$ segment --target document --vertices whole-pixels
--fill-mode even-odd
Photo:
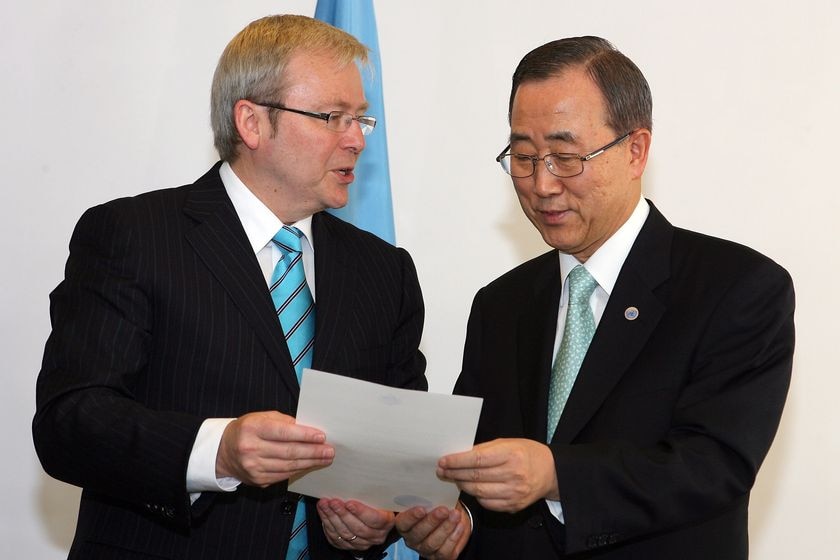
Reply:
[[[473,445],[482,403],[480,398],[446,395],[394,388],[306,368],[303,373],[296,420],[298,424],[314,427],[324,431],[327,442],[335,448],[335,458],[330,466],[312,471],[290,480],[289,491],[311,496],[357,500],[370,506],[391,511],[401,511],[416,506],[431,508],[441,505],[451,508],[457,503],[459,492],[454,483],[442,481],[436,477],[437,460],[443,455],[469,450]]]

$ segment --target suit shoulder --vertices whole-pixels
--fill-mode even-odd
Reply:
[[[788,273],[783,267],[767,256],[747,246],[740,243],[680,228],[675,228],[674,233],[673,257],[677,264],[695,263],[699,266],[710,267],[717,270],[721,273],[746,273],[757,270],[789,277]]]
[[[408,252],[403,249],[395,246],[375,235],[326,212],[321,212],[313,216],[316,248],[320,241],[317,237],[319,229],[328,234],[331,240],[342,245],[346,250],[370,252],[387,257],[397,258]]]
[[[529,260],[508,271],[486,285],[482,290],[486,292],[524,292],[523,287],[532,287],[545,277],[553,277],[559,279],[559,258],[556,250],[552,250]]]
[[[180,186],[155,189],[129,196],[122,197],[103,202],[87,209],[83,214],[83,218],[93,216],[97,217],[114,216],[124,220],[133,217],[138,218],[152,210],[157,213],[164,212],[168,209],[175,210],[183,208],[187,195],[194,186],[193,184]]]

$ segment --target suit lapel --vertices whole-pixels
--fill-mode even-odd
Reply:
[[[186,237],[196,253],[227,292],[236,306],[250,323],[277,367],[283,380],[296,400],[299,391],[299,387],[279,322],[274,312],[273,305],[258,263],[239,220],[221,182],[217,165],[196,182],[185,203],[184,212],[198,223],[196,227],[188,232]]]
[[[539,441],[546,441],[547,431],[547,411],[551,364],[553,359],[553,349],[561,290],[559,262],[557,251],[553,251],[543,256],[544,261],[534,283],[533,297],[523,311],[517,326],[517,363],[519,367],[516,373],[518,377],[524,435],[529,438]]]
[[[594,414],[642,350],[666,309],[664,304],[656,297],[654,290],[666,280],[670,273],[670,250],[673,228],[651,203],[650,213],[625,262],[580,370],[552,441],[561,444],[570,443]],[[633,320],[627,319],[626,312],[631,307],[638,309],[638,317]]]

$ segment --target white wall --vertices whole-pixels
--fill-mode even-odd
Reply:
[[[492,161],[505,142],[510,73],[525,52],[553,38],[592,33],[609,38],[644,70],[654,93],[654,142],[644,190],[675,224],[743,242],[773,257],[792,272],[798,292],[798,342],[793,385],[781,429],[753,493],[751,523],[753,558],[826,558],[840,547],[839,531],[828,521],[840,498],[838,412],[838,290],[838,180],[828,170],[836,164],[840,73],[836,46],[840,8],[827,0],[790,3],[773,0],[620,3],[608,1],[567,3],[547,0],[465,2],[377,0],[398,242],[413,252],[427,302],[428,316],[423,343],[432,390],[449,391],[457,375],[467,313],[474,292],[497,275],[546,248],[517,206],[509,181]],[[217,58],[227,41],[250,20],[273,12],[313,14],[315,0],[226,2],[192,0],[3,2],[0,20],[0,122],[2,291],[0,351],[6,362],[0,400],[3,445],[0,556],[18,559],[64,558],[74,528],[78,490],[44,476],[33,451],[29,426],[34,408],[34,384],[49,327],[47,294],[60,280],[72,226],[85,208],[110,198],[192,181],[215,161],[208,121],[209,82]]]

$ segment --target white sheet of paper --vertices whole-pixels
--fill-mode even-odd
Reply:
[[[457,502],[459,491],[453,483],[440,481],[435,474],[438,459],[443,455],[468,450],[472,447],[482,405],[481,398],[446,395],[394,388],[306,368],[303,373],[296,423],[321,429],[336,452],[334,462],[329,466],[290,480],[289,491],[311,496],[358,500],[372,507],[393,511],[401,511],[418,505],[430,508],[440,505],[452,508]]]

